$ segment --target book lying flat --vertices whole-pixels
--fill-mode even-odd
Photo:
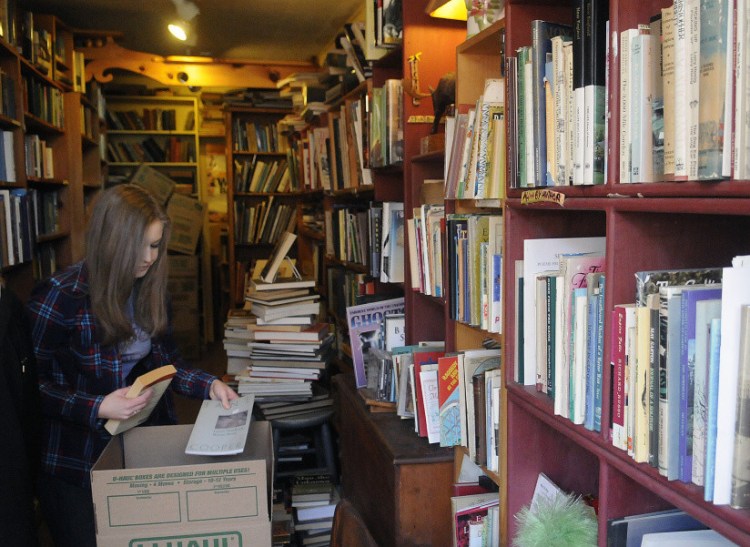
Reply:
[[[127,393],[125,398],[136,398],[148,388],[152,388],[154,392],[146,406],[139,412],[125,420],[121,420],[109,419],[105,424],[105,429],[112,435],[116,435],[126,431],[146,421],[164,393],[169,385],[173,376],[178,372],[173,365],[166,365],[150,371],[138,377],[134,382]]]
[[[303,341],[312,342],[316,342],[321,340],[329,334],[329,323],[318,322],[304,329],[297,332],[265,330],[267,331],[258,331],[255,336],[255,340],[264,340],[286,342]]]
[[[294,289],[311,288],[315,287],[315,280],[312,278],[303,278],[299,279],[294,277],[277,277],[276,280],[270,283],[264,281],[260,279],[251,279],[250,286],[251,291],[259,292],[262,291],[272,291],[284,289]]]
[[[229,455],[242,453],[246,443],[252,417],[252,410],[254,403],[254,395],[240,397],[230,401],[230,409],[225,409],[220,400],[204,400],[201,407],[184,452],[190,455]]]

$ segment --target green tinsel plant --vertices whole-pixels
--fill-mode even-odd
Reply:
[[[584,503],[581,498],[569,495],[558,495],[550,498],[542,498],[536,501],[534,511],[528,507],[521,509],[515,517],[518,524],[518,530],[513,544],[517,547],[548,547],[553,545],[557,547],[597,547],[597,522],[593,509]]]

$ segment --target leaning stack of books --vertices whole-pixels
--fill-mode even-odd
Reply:
[[[224,344],[228,358],[228,372],[234,376],[239,394],[254,394],[258,402],[280,401],[287,402],[308,402],[313,395],[311,383],[319,378],[331,354],[334,339],[329,324],[318,320],[319,306],[319,295],[314,292],[314,280],[278,278],[273,282],[251,281],[245,295],[245,309],[231,312],[226,323]]]

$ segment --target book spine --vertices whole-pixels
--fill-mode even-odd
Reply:
[[[596,340],[598,304],[590,287],[589,286],[587,302],[587,318],[586,343],[585,388],[585,406],[584,427],[589,430],[594,430],[594,416],[596,372]]]
[[[699,125],[700,95],[700,86],[699,82],[700,72],[700,42],[701,0],[687,0],[686,4],[687,8],[688,40],[688,77],[687,90],[688,112],[687,175],[689,180],[698,180]]]
[[[587,11],[590,12],[592,0],[575,0],[574,9],[573,50],[573,93],[574,115],[573,122],[574,128],[573,185],[584,185],[585,119],[585,79],[588,73],[584,55],[584,48],[586,28],[586,19]]]
[[[731,58],[728,54],[731,49],[727,41],[731,34],[729,30],[729,0],[703,0],[701,4],[699,57],[700,61],[699,92],[701,103],[699,111],[698,178],[702,180],[722,179],[724,167],[724,125],[725,103],[732,98],[726,96],[726,71],[732,69]]]
[[[631,145],[631,182],[652,182],[653,178],[651,115],[651,64],[652,60],[651,51],[652,43],[649,26],[639,25],[639,32],[631,42],[631,121],[630,125]]]
[[[708,405],[706,455],[704,485],[704,500],[708,502],[713,501],[716,453],[717,418],[718,404],[719,362],[721,331],[721,318],[711,319],[710,327],[708,388]]]
[[[653,306],[649,306],[650,317],[649,326],[649,401],[648,414],[649,440],[648,463],[653,467],[658,467],[659,463],[658,457],[659,443],[659,402],[660,382],[659,359],[659,318],[658,295],[654,295],[658,305]]]
[[[675,136],[675,28],[674,5],[661,9],[662,21],[662,35],[661,48],[662,70],[662,84],[664,135],[664,148],[663,155],[664,161],[663,174],[665,179],[671,179],[675,172],[674,140]]]
[[[606,137],[604,131],[606,113],[604,106],[606,94],[605,81],[607,35],[605,30],[609,12],[609,0],[587,0],[587,8],[590,4],[590,16],[586,18],[584,29],[584,133],[583,178],[584,184],[604,184],[604,162]]]
[[[594,394],[594,431],[600,432],[602,427],[603,388],[604,364],[604,331],[605,309],[605,288],[606,278],[604,274],[600,277],[599,287],[596,292],[597,309],[596,312],[596,342]]]
[[[689,335],[688,305],[687,298],[683,296],[681,304],[681,315],[682,319],[680,341],[680,402],[679,425],[679,480],[690,483],[692,479],[692,468],[691,449],[689,425],[692,421],[692,387],[691,370],[687,365],[694,357],[694,340],[690,340]]]
[[[730,505],[735,508],[750,508],[750,477],[747,470],[747,463],[750,459],[750,305],[742,305],[741,310],[740,326],[739,330],[740,342],[737,398],[736,402],[737,408],[736,419]]]
[[[568,101],[565,68],[565,57],[564,48],[565,38],[561,36],[552,37],[552,52],[554,100],[554,124],[555,154],[554,161],[556,173],[554,184],[558,186],[564,186],[568,184],[567,162],[566,162],[568,146],[567,139],[568,134],[567,127],[570,121],[567,117],[567,105]]]
[[[620,45],[620,145],[619,170],[619,183],[631,183],[630,158],[630,146],[631,142],[630,131],[630,125],[631,93],[630,89],[631,83],[630,73],[631,55],[631,41],[635,33],[635,29],[629,29],[621,32]]]
[[[649,64],[650,68],[650,77],[651,111],[650,115],[651,141],[651,156],[652,160],[651,175],[650,181],[662,181],[664,171],[664,128],[663,71],[662,46],[663,37],[661,12],[651,18],[650,25],[650,42],[651,60]]]
[[[545,283],[546,315],[545,327],[546,329],[546,378],[542,391],[554,400],[554,382],[555,360],[555,319],[556,289],[555,276],[546,276]]]
[[[611,359],[613,390],[611,415],[612,425],[612,445],[622,450],[627,450],[627,436],[625,428],[625,392],[626,326],[626,313],[624,308],[620,306],[615,306],[611,313]]]
[[[636,462],[642,463],[648,461],[649,449],[649,380],[650,376],[649,357],[649,336],[651,316],[651,310],[645,306],[641,306],[636,309],[635,376],[635,410],[633,434],[633,457]]]

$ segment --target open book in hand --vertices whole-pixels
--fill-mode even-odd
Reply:
[[[149,388],[153,388],[153,394],[149,401],[143,409],[126,420],[109,419],[105,424],[105,429],[112,435],[116,435],[137,426],[146,421],[166,390],[170,383],[172,378],[177,372],[176,368],[172,365],[166,365],[150,371],[138,377],[134,382],[127,393],[125,398],[133,398],[137,397],[144,391]]]
[[[220,400],[204,400],[189,438],[185,453],[192,455],[229,455],[242,453],[246,443],[252,416],[252,411],[254,403],[254,395],[246,395],[230,401],[230,409],[225,409]]]

